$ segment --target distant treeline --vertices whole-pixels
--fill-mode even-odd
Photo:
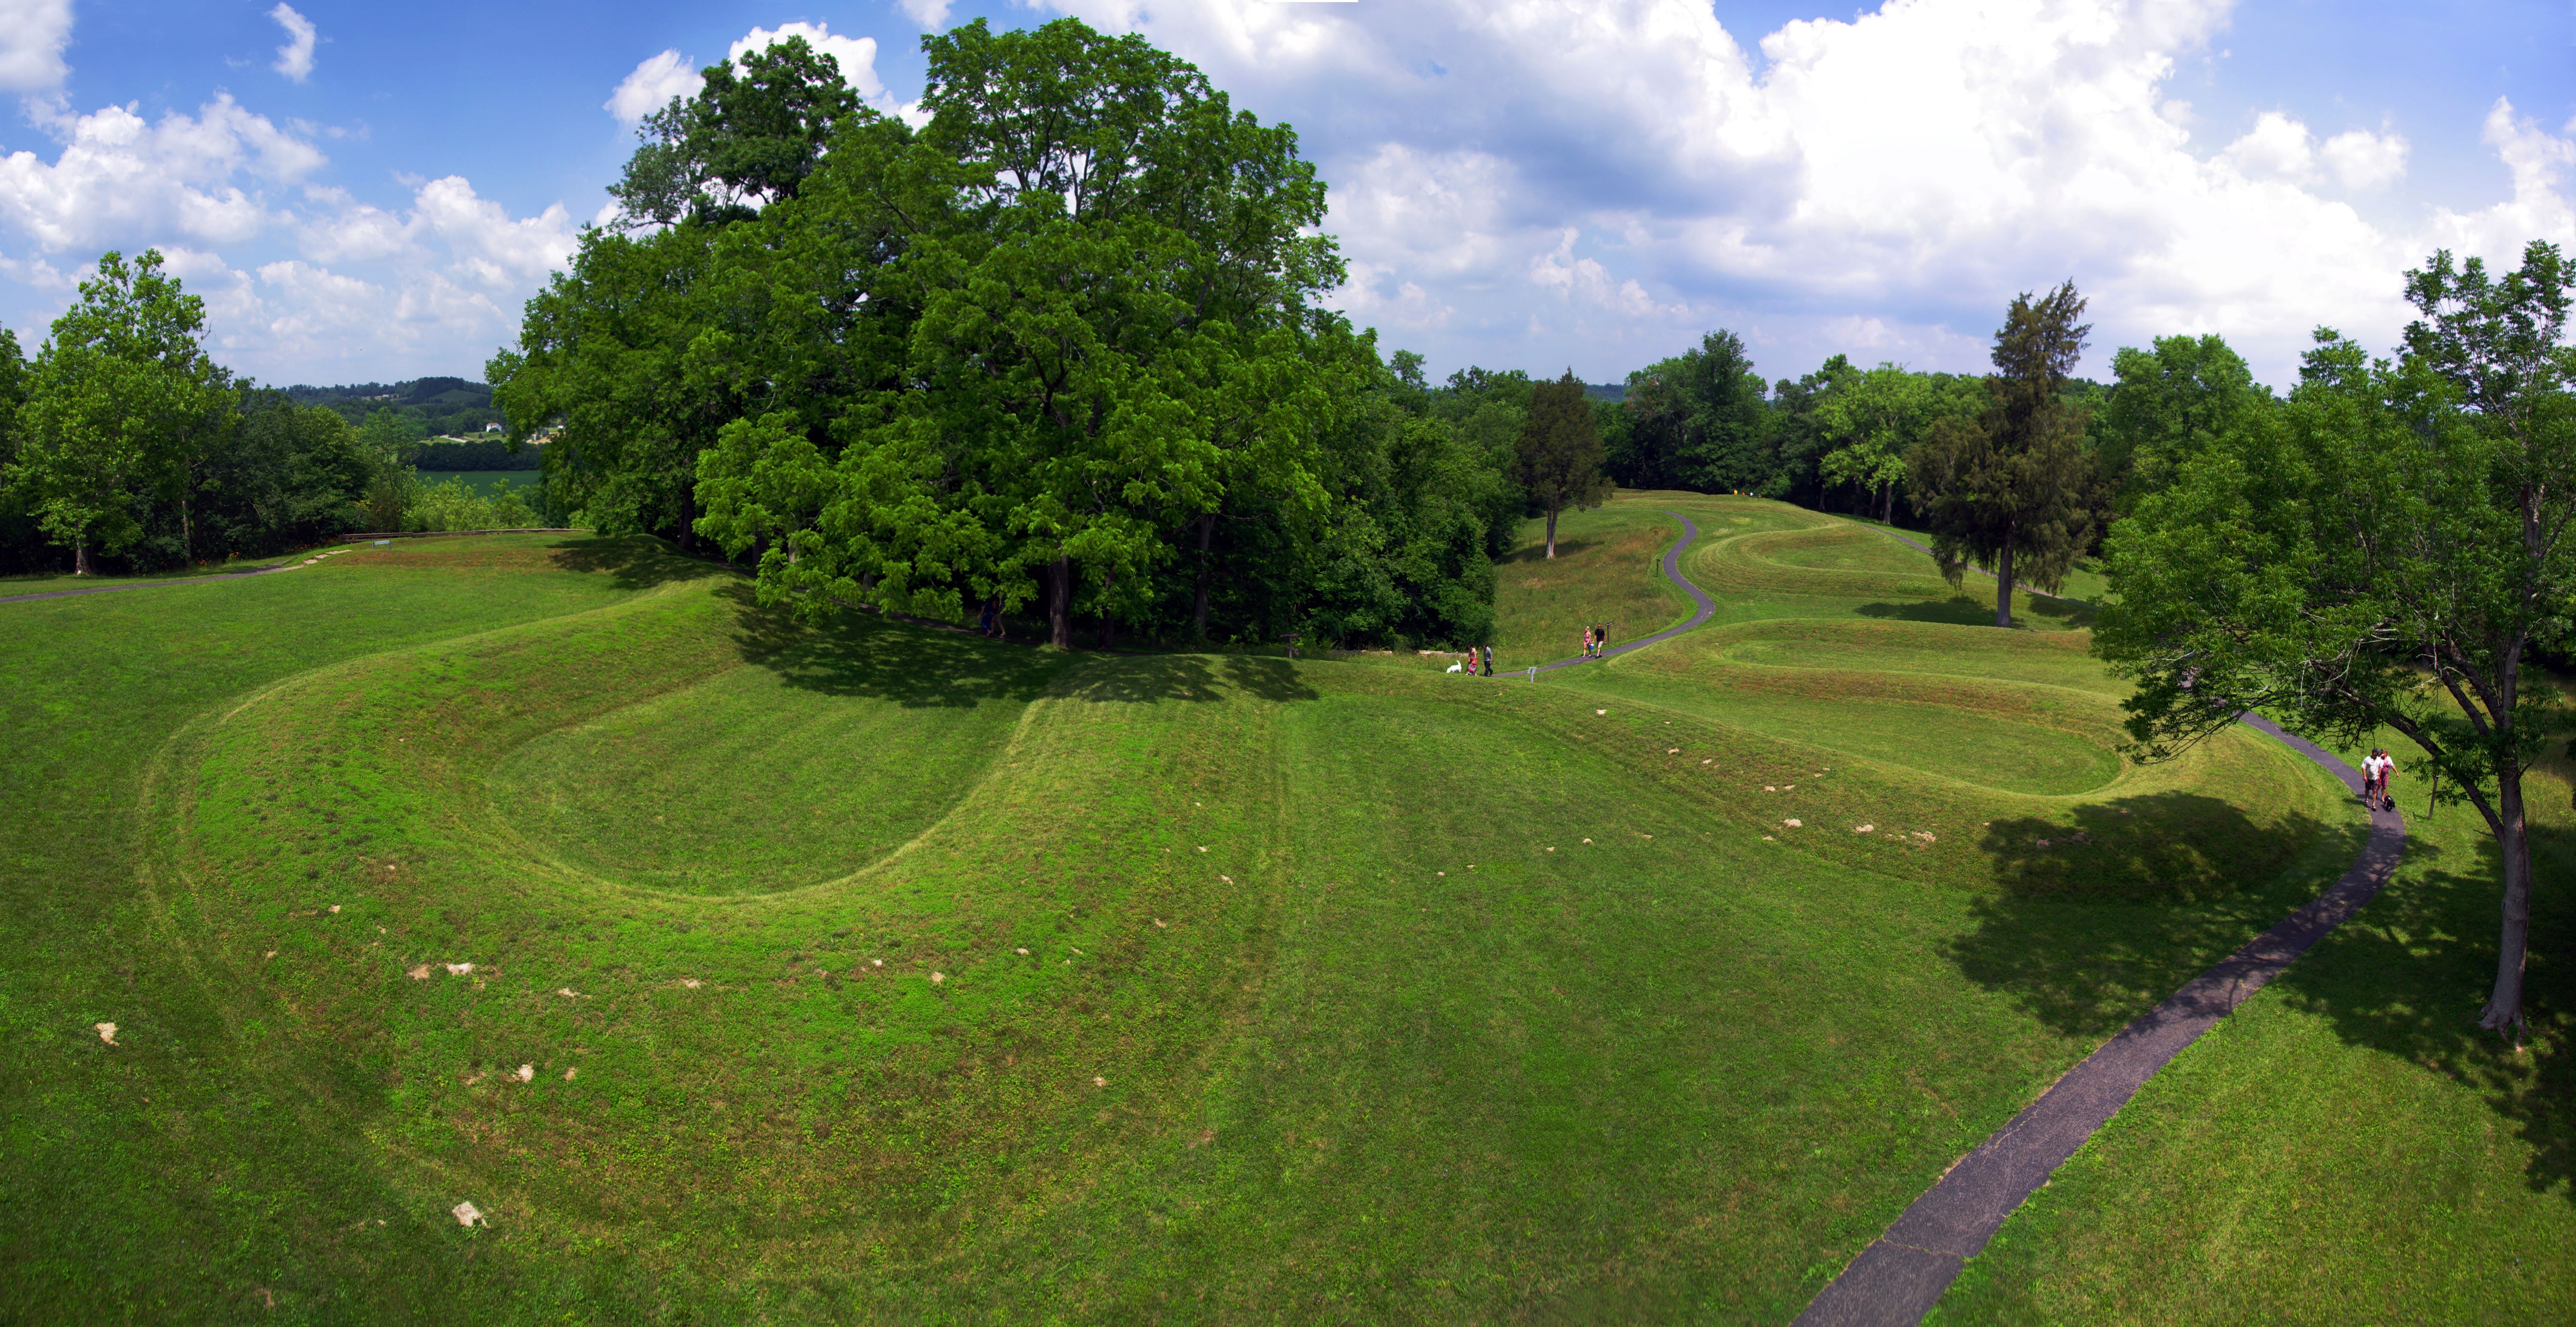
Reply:
[[[523,444],[515,448],[504,438],[497,435],[490,438],[463,442],[428,441],[419,445],[412,462],[417,470],[435,472],[496,471],[534,471],[541,468],[542,446]]]
[[[380,411],[389,410],[409,421],[423,437],[482,433],[488,425],[504,423],[503,415],[494,405],[490,386],[458,377],[427,377],[398,383],[365,383],[323,387],[300,384],[282,389],[298,405],[327,407],[355,424]],[[519,468],[512,466],[439,468]]]
[[[423,484],[411,466],[426,429],[419,407],[479,399],[488,415],[488,391],[456,378],[387,387],[266,389],[213,363],[205,352],[204,308],[148,249],[132,264],[111,251],[30,361],[12,331],[0,330],[0,574],[149,571],[277,554],[357,530],[444,529],[539,523],[546,516],[511,493],[485,498],[459,483]]]

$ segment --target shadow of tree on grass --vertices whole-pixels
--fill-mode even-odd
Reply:
[[[852,610],[839,611],[820,624],[802,624],[782,610],[759,608],[751,585],[742,582],[717,592],[740,606],[734,641],[744,661],[780,673],[789,685],[826,694],[889,699],[906,706],[969,707],[989,701],[1025,704],[1039,697],[1075,656],[1001,643]]]
[[[1871,618],[1975,626],[1992,624],[1994,611],[1991,603],[1984,603],[1965,595],[1955,595],[1946,599],[1904,603],[1875,602],[1862,605],[1852,611],[1861,616]]]
[[[2481,838],[2473,860],[2446,862],[2443,848],[2419,842],[2409,845],[2407,870],[2380,897],[2281,978],[2282,996],[2330,1019],[2344,1042],[2384,1052],[2474,1088],[2533,1151],[2524,1176],[2530,1189],[2576,1201],[2576,974],[2567,958],[2576,943],[2576,889],[2576,831],[2535,825],[2532,836],[2536,875],[2525,999],[2530,1031],[2523,1050],[2475,1025],[2495,976],[2502,866],[2492,838]]]
[[[2034,819],[1994,821],[1982,840],[2001,888],[1974,908],[1976,928],[1944,944],[1944,954],[1968,979],[2012,997],[2043,1024],[2067,1035],[2104,1038],[2327,888],[2358,857],[2367,833],[2358,822],[2326,826],[2303,816],[2258,823],[2230,802],[2193,794],[2163,794],[2079,808],[2074,827]],[[2412,839],[2398,877],[2367,907],[2294,963],[2273,985],[2278,996],[2327,1019],[2343,1042],[2392,1055],[2470,1086],[2532,1149],[2525,1180],[2534,1191],[2576,1195],[2576,967],[2566,959],[2576,946],[2576,830],[2534,826],[2536,876],[2526,1002],[2532,1032],[2522,1053],[2475,1023],[2493,981],[2501,871],[2492,840],[2481,839],[2475,862],[2445,863],[2440,845]]]
[[[591,537],[565,540],[550,554],[549,561],[560,570],[611,575],[620,589],[641,590],[668,583],[730,574],[723,567],[676,553],[658,539],[642,535],[618,537]]]
[[[2232,802],[2206,795],[2172,792],[2077,807],[2073,826],[2034,818],[1993,821],[1979,844],[1991,861],[1999,892],[1973,905],[1975,929],[1944,944],[1945,956],[1980,986],[2007,993],[2053,1031],[2076,1036],[2107,1036],[2318,893],[2359,851],[2367,833],[2360,825],[2328,826],[2303,815],[2258,822]]]

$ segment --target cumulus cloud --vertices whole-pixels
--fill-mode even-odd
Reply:
[[[951,0],[899,0],[899,7],[925,29],[934,30],[944,30]]]
[[[2350,130],[2326,140],[2320,153],[2347,190],[2366,191],[2383,188],[2404,178],[2410,149],[2406,139],[2394,133],[2374,133],[2363,130]]]
[[[1969,370],[2010,296],[2072,276],[2091,298],[2097,353],[2171,332],[2223,332],[2279,381],[2318,322],[2386,342],[2405,321],[2398,275],[2438,243],[2506,258],[2534,235],[2576,243],[2567,212],[2570,143],[2498,105],[2485,140],[2513,176],[2514,199],[2482,210],[2433,213],[2430,227],[2365,221],[2343,198],[2403,179],[2410,147],[2394,129],[2320,128],[2275,109],[2214,144],[2193,139],[2216,115],[2177,97],[2177,69],[2204,56],[2227,20],[2228,0],[1895,0],[1859,17],[1791,22],[1747,45],[1703,0],[1429,0],[1399,7],[1051,0],[1109,30],[1137,30],[1203,67],[1243,106],[1298,126],[1334,188],[1331,222],[1353,264],[1343,308],[1392,318],[1397,307],[1447,310],[1428,346],[1437,360],[1577,365],[1607,375],[1687,344],[1708,325],[1735,327],[1775,373],[1798,371],[1866,336],[1873,356]]]
[[[272,68],[291,81],[303,83],[314,67],[314,52],[317,39],[317,28],[309,19],[282,1],[267,13],[288,35],[287,43],[277,48],[277,59]]]
[[[873,38],[832,34],[825,23],[790,22],[773,29],[755,27],[729,47],[728,58],[737,61],[750,51],[761,50],[789,37],[803,37],[817,52],[833,57],[845,83],[866,99],[883,107],[888,95],[872,65],[878,45]]]
[[[272,224],[278,216],[257,188],[259,182],[294,183],[325,164],[323,154],[309,141],[241,107],[227,94],[200,108],[196,117],[172,111],[156,123],[145,121],[134,108],[110,106],[87,115],[58,117],[46,125],[65,141],[57,159],[49,164],[25,149],[0,160],[0,223],[49,251],[100,245],[139,233],[219,244],[246,239]]]
[[[727,59],[738,63],[746,53],[763,50],[788,37],[803,37],[816,51],[834,58],[845,83],[882,111],[898,111],[873,66],[878,43],[872,38],[832,34],[825,23],[789,22],[774,29],[755,27],[729,46]],[[667,49],[640,62],[618,85],[603,107],[619,120],[634,125],[675,98],[694,96],[704,82],[696,64],[675,49]]]
[[[0,0],[0,90],[24,93],[44,93],[60,87],[69,72],[62,55],[72,32],[71,0]]]
[[[304,382],[330,376],[398,378],[422,372],[474,372],[493,346],[511,337],[523,300],[576,252],[579,230],[562,205],[515,217],[460,176],[411,181],[408,205],[380,207],[312,178],[328,164],[307,130],[286,129],[222,96],[197,110],[146,121],[135,108],[111,106],[78,117],[38,108],[39,124],[63,143],[52,162],[24,150],[0,160],[0,276],[59,308],[102,250],[158,248],[190,291],[206,299],[211,337],[227,364],[262,377]],[[226,255],[246,252],[260,257],[241,263]]]
[[[667,49],[640,62],[616,88],[604,106],[617,119],[634,125],[675,99],[694,96],[703,81],[696,67],[676,49]]]

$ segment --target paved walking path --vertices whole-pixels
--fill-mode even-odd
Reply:
[[[2406,830],[2397,812],[2373,809],[2369,838],[2358,860],[2332,887],[2140,1017],[2071,1070],[2036,1101],[1960,1161],[1842,1271],[1795,1321],[1807,1327],[1856,1327],[1918,1323],[1940,1298],[1967,1258],[1979,1252],[2006,1218],[2167,1062],[2372,899],[2389,878],[2402,852]],[[2282,741],[2360,793],[2360,776],[2340,759],[2250,713],[2242,721]]]
[[[1646,637],[1606,648],[1599,659],[1578,656],[1528,668],[1510,670],[1535,678],[1533,673],[1600,661],[1669,639],[1704,624],[1714,613],[1714,602],[1707,594],[1680,573],[1679,564],[1682,553],[1698,538],[1699,530],[1694,522],[1678,513],[1668,511],[1663,513],[1680,522],[1684,535],[1664,553],[1662,570],[1665,577],[1684,590],[1695,603],[1695,612],[1686,621]]]
[[[159,580],[143,580],[54,591],[0,597],[0,603],[9,603],[96,594],[162,586],[196,584],[235,579],[285,570],[293,566],[302,565],[301,561],[292,560],[280,564],[205,576]]]

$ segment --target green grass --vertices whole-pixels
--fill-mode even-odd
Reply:
[[[1929,1182],[2119,1025],[2333,879],[2359,842],[2351,801],[2276,743],[2233,733],[2178,762],[2139,768],[2109,750],[2119,694],[2060,617],[2009,633],[1952,623],[1976,604],[1876,533],[1767,502],[1654,493],[1565,518],[1559,557],[1504,567],[1502,656],[1552,659],[1587,619],[1633,639],[1687,613],[1651,571],[1681,509],[1712,535],[1693,574],[1726,587],[1717,624],[1670,643],[1532,683],[1448,678],[1420,665],[1043,652],[864,616],[803,628],[758,609],[740,580],[638,543],[516,535],[367,548],[287,577],[14,606],[0,770],[0,1014],[25,1065],[0,1086],[1,1318],[44,1321],[1785,1321]],[[2442,1153],[2488,1186],[2484,1218],[2563,1230],[2564,1191],[2493,1185],[2542,1144],[2508,1131],[2485,1150]],[[2403,1061],[2379,1066],[2446,1129],[2499,1117],[2480,1093]],[[2065,1317],[2049,1257],[1994,1284],[2032,1287],[1997,1311]],[[2195,1316],[2203,1302],[2150,1280],[2135,1315]],[[2490,1317],[2546,1308],[2488,1285]],[[2301,1055],[2352,1054],[2326,1023]]]

